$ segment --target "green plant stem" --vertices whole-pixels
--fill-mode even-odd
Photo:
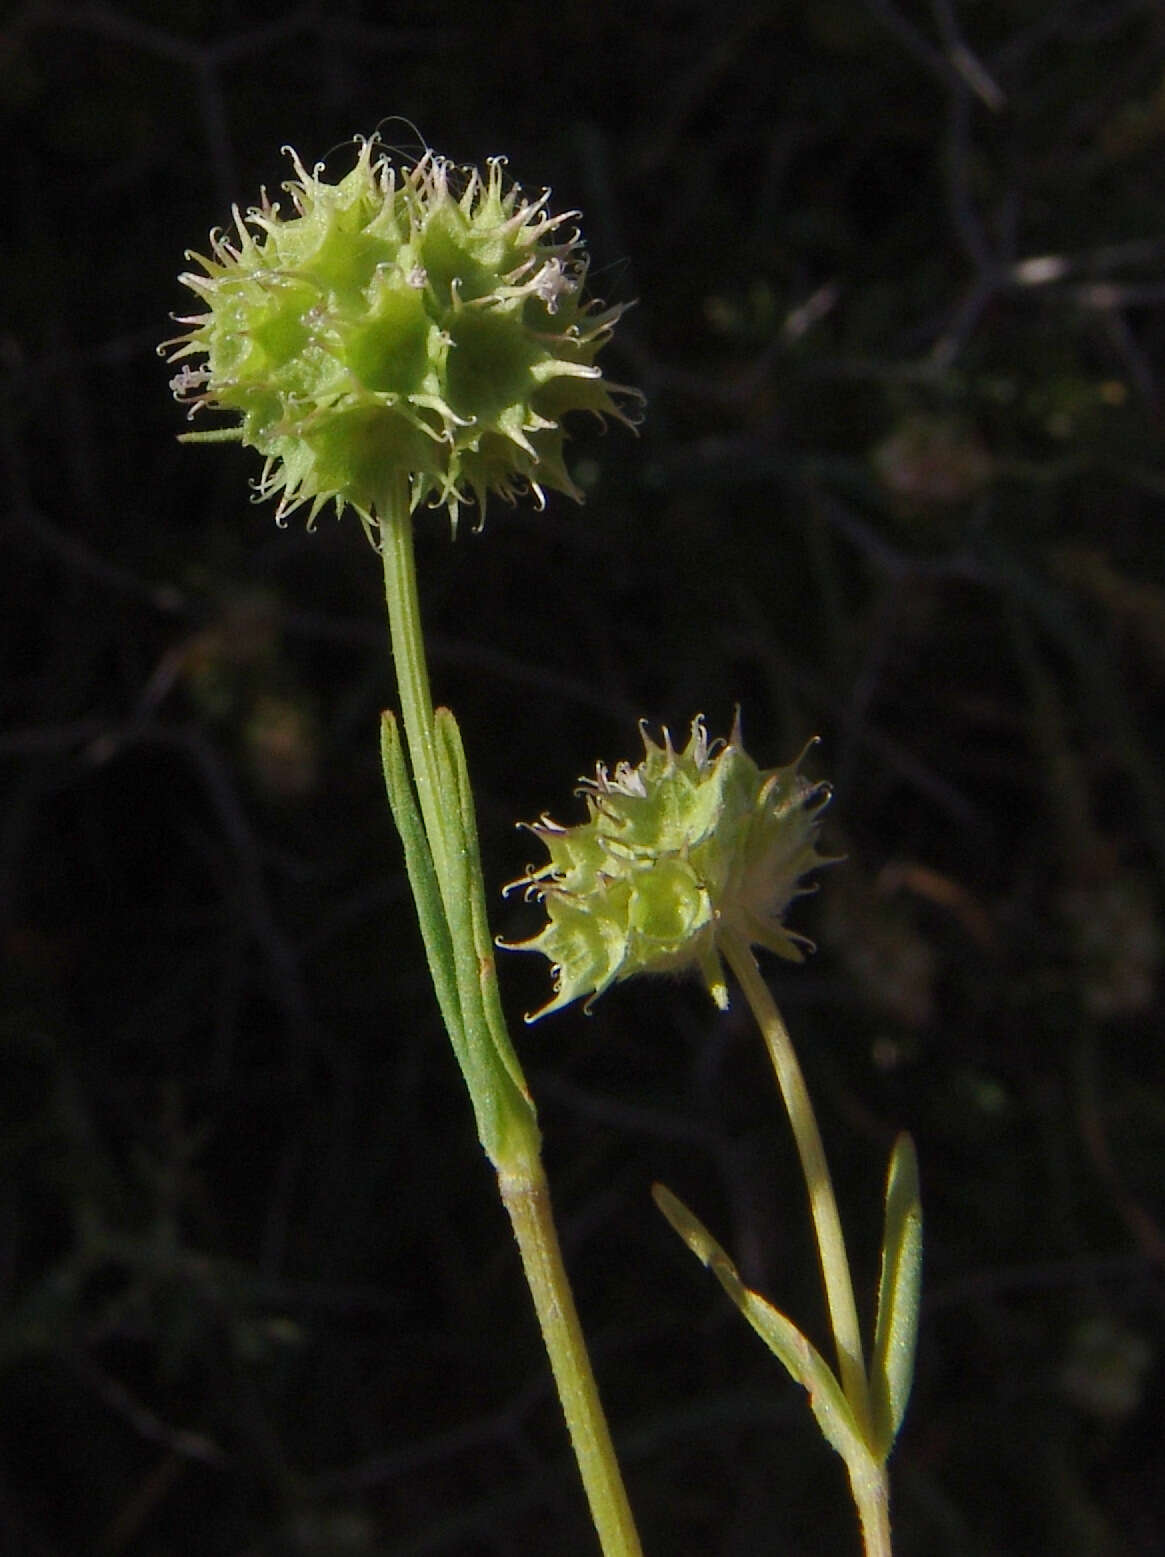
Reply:
[[[422,821],[442,906],[432,905],[440,930],[439,945],[429,947],[431,962],[451,946],[456,972],[444,986],[446,1003],[453,1000],[463,1033],[450,1031],[487,1151],[496,1168],[501,1197],[510,1217],[572,1443],[604,1557],[641,1557],[641,1548],[599,1396],[555,1230],[547,1182],[541,1165],[536,1118],[502,1024],[493,986],[492,956],[483,944],[485,905],[465,899],[477,891],[476,832],[466,779],[459,785],[450,761],[450,739],[457,732],[446,710],[439,719],[432,705],[418,598],[413,531],[407,483],[401,481],[380,506],[380,535],[387,606],[406,743]]]
[[[385,497],[380,507],[380,548],[384,572],[386,602],[402,715],[415,786],[439,884],[444,894],[449,882],[449,852],[451,843],[446,816],[442,809],[434,714],[425,652],[417,583],[413,528],[407,480],[399,477],[394,491]]]
[[[730,933],[721,937],[722,950],[743,990],[766,1043],[792,1127],[808,1191],[844,1394],[866,1446],[874,1443],[870,1393],[851,1274],[834,1191],[815,1114],[789,1034],[749,946]],[[859,1514],[865,1557],[892,1557],[889,1511],[889,1480],[884,1458],[856,1447],[846,1460],[852,1494]]]
[[[889,1514],[889,1480],[886,1465],[871,1457],[865,1464],[848,1466],[851,1491],[859,1513],[865,1557],[892,1557],[892,1547]]]
[[[869,1389],[849,1263],[836,1200],[820,1134],[802,1072],[786,1028],[750,948],[734,934],[724,934],[719,943],[743,991],[764,1038],[790,1120],[808,1190],[832,1330],[837,1349],[841,1384],[864,1440],[873,1442]]]
[[[526,1174],[499,1172],[499,1188],[519,1246],[526,1278],[531,1292],[602,1551],[609,1557],[640,1557],[641,1547],[598,1393],[558,1243],[547,1183],[540,1164],[534,1163]]]

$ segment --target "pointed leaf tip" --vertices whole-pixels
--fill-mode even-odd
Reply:
[[[652,1190],[654,1201],[689,1248],[710,1268],[731,1300],[796,1383],[808,1392],[810,1406],[824,1437],[852,1470],[869,1464],[869,1451],[835,1374],[820,1353],[790,1319],[743,1283],[733,1262],[699,1220],[665,1187],[656,1183]]]
[[[917,1340],[922,1264],[922,1214],[916,1153],[911,1137],[905,1132],[898,1137],[891,1156],[886,1188],[885,1223],[871,1383],[877,1454],[883,1462],[890,1452],[903,1420],[911,1389]]]

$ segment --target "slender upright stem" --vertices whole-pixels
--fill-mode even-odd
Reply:
[[[834,1191],[815,1114],[791,1040],[750,948],[734,934],[723,934],[720,943],[763,1034],[792,1127],[808,1191],[833,1334],[837,1348],[842,1387],[864,1438],[871,1442],[871,1415],[868,1384],[851,1274]]]
[[[442,905],[430,905],[444,923],[429,957],[451,948],[456,971],[445,989],[465,1032],[461,1047],[453,1039],[481,1128],[486,1119],[501,1195],[512,1224],[600,1544],[605,1557],[641,1557],[640,1545],[597,1389],[554,1226],[547,1183],[539,1157],[537,1124],[522,1082],[498,1049],[509,1044],[495,997],[487,991],[486,955],[475,942],[474,915],[484,924],[484,903],[466,904],[466,895],[481,892],[468,865],[478,857],[471,802],[467,815],[462,815],[462,796],[442,780],[439,722],[432,704],[422,630],[407,483],[402,481],[381,503],[380,533],[387,606],[404,730],[421,818]]]
[[[640,1557],[641,1548],[562,1260],[552,1213],[549,1190],[540,1164],[534,1163],[525,1174],[499,1173],[499,1188],[513,1226],[596,1530],[605,1557]]]
[[[407,479],[398,478],[396,489],[382,501],[379,530],[387,609],[403,722],[423,821],[442,888],[446,886],[449,836],[441,805],[434,714],[425,653],[416,572],[414,538]]]
[[[889,1512],[889,1480],[885,1462],[879,1463],[871,1459],[868,1465],[861,1467],[849,1466],[852,1494],[859,1513],[865,1557],[892,1557],[892,1548]]]
[[[721,947],[742,988],[766,1043],[794,1134],[808,1192],[843,1389],[865,1444],[873,1443],[870,1395],[850,1268],[833,1187],[817,1122],[793,1044],[749,946],[732,934],[721,936]],[[865,1557],[893,1557],[889,1513],[889,1483],[885,1460],[871,1452],[857,1451],[846,1459],[851,1488],[859,1516]]]

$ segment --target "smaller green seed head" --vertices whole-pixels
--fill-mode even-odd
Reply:
[[[374,140],[359,141],[356,165],[337,184],[325,181],[321,164],[309,173],[289,148],[297,177],[284,185],[293,209],[286,217],[264,192],[259,206],[234,217],[235,234],[211,233],[210,256],[191,254],[205,273],[180,277],[210,311],[178,320],[190,330],[163,347],[172,362],[195,357],[171,382],[192,416],[205,407],[234,415],[234,427],[188,438],[236,437],[265,456],[256,494],[278,498],[277,519],[309,504],[309,525],[326,503],[354,506],[371,534],[375,513],[406,478],[412,505],[446,505],[454,526],[461,503],[476,502],[480,514],[490,491],[511,500],[528,489],[541,504],[545,487],[581,497],[563,462],[563,417],[579,408],[628,420],[618,402],[639,399],[636,391],[605,383],[594,359],[622,311],[583,301],[587,263],[578,233],[561,230],[578,213],[546,214],[547,192],[531,202],[503,178],[503,159],[490,160],[484,177],[428,153],[412,167],[396,169]]]
[[[538,935],[509,949],[542,952],[553,963],[554,997],[530,1021],[584,996],[589,1004],[610,985],[642,972],[699,971],[718,1006],[726,1006],[727,994],[717,940],[726,932],[797,962],[810,943],[782,923],[790,901],[805,891],[800,877],[829,861],[815,851],[820,812],[829,799],[829,786],[804,779],[797,765],[761,771],[743,749],[738,720],[728,741],[709,742],[703,719],[695,718],[687,747],[677,753],[666,728],[658,745],[641,725],[646,758],[636,767],[620,762],[612,776],[602,764],[580,788],[589,813],[586,822],[568,829],[545,817],[528,828],[545,844],[551,859],[511,885],[544,904],[549,920]]]

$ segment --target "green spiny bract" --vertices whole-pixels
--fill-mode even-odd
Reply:
[[[547,486],[580,497],[563,461],[563,416],[578,408],[626,419],[615,397],[638,398],[636,392],[605,383],[594,360],[621,311],[582,300],[587,263],[577,231],[563,237],[560,230],[578,213],[546,214],[547,191],[531,203],[503,179],[502,158],[489,161],[485,178],[428,153],[414,166],[398,171],[372,140],[360,141],[356,165],[337,183],[324,182],[321,165],[309,173],[289,148],[297,178],[284,185],[295,211],[286,218],[267,196],[243,217],[235,208],[235,234],[211,233],[210,257],[190,253],[206,273],[180,277],[210,308],[206,314],[178,319],[189,332],[165,345],[171,360],[204,357],[203,365],[182,367],[171,386],[193,415],[204,407],[237,414],[236,427],[187,437],[193,440],[236,437],[265,456],[258,497],[278,496],[278,519],[309,503],[309,525],[328,502],[355,507],[371,536],[375,516],[407,477],[410,504],[446,505],[455,526],[459,505],[472,500],[481,514],[490,491],[510,500],[527,489],[540,501]]]
[[[699,971],[717,1005],[726,1006],[727,994],[718,943],[725,932],[798,962],[809,942],[784,926],[783,916],[791,900],[802,893],[801,876],[829,861],[815,851],[820,811],[829,799],[828,786],[804,779],[797,765],[761,771],[743,749],[738,721],[729,740],[710,743],[702,718],[696,717],[686,748],[677,753],[666,728],[658,745],[641,725],[646,758],[636,767],[620,762],[612,776],[601,764],[581,788],[589,816],[583,824],[566,828],[546,817],[528,827],[545,844],[551,859],[511,885],[544,904],[549,921],[537,936],[510,948],[541,952],[553,963],[554,997],[529,1021],[585,996],[589,1004],[608,987],[637,973]]]

